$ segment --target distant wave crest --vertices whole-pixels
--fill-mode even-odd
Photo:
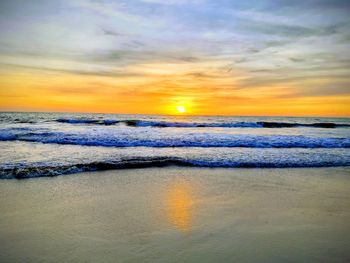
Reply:
[[[200,127],[225,128],[287,128],[300,127],[323,128],[329,128],[350,127],[350,125],[348,124],[325,122],[313,123],[303,123],[281,122],[267,122],[263,121],[259,122],[180,122],[158,121],[134,120],[115,120],[101,119],[103,120],[95,119],[57,119],[56,121],[61,123],[76,124],[83,124],[106,125],[110,125],[123,124],[128,126],[139,127],[155,127],[164,128],[168,127],[179,128],[196,128]]]
[[[117,120],[103,120],[85,119],[57,119],[56,121],[61,123],[78,124],[89,124],[106,125],[113,125],[121,122]]]

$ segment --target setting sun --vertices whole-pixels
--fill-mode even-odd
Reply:
[[[186,112],[186,108],[183,106],[177,106],[176,108],[179,113],[185,113]]]

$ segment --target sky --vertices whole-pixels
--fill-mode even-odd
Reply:
[[[350,116],[350,1],[300,0],[247,0],[243,1],[223,0],[119,0],[59,0],[13,0],[0,2],[0,111],[50,111],[143,114],[171,114],[259,116],[263,115],[296,116]]]

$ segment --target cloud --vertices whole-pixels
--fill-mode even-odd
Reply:
[[[152,0],[127,0],[113,1],[109,0],[91,1],[87,0],[59,1],[27,0],[29,1],[0,1],[0,48],[1,68],[16,71],[24,70],[41,71],[47,73],[68,74],[82,77],[96,76],[120,83],[127,78],[134,78],[134,82],[125,82],[121,88],[130,94],[144,94],[139,90],[146,89],[145,94],[155,93],[159,96],[170,96],[181,92],[188,95],[203,96],[218,94],[223,97],[234,97],[233,92],[251,93],[276,89],[277,94],[281,87],[295,88],[294,92],[287,93],[289,97],[341,94],[345,92],[350,74],[350,38],[349,1],[301,0],[294,1],[280,0],[252,0],[242,1],[220,0],[216,1],[202,0],[172,0],[168,1]]]
[[[302,62],[306,60],[302,58],[298,58],[293,57],[289,58],[292,62]]]
[[[67,69],[62,68],[46,67],[42,66],[24,65],[20,65],[5,63],[0,63],[0,68],[12,68],[29,70],[47,72],[63,73],[75,75],[90,76],[116,77],[118,78],[125,77],[130,77],[143,76],[143,75],[139,73],[135,73],[124,71],[109,70],[109,71],[105,70],[101,70],[93,69],[89,70]]]
[[[349,88],[350,84],[350,81],[346,80],[347,81],[339,81],[334,83],[318,84],[310,84],[306,87],[301,88],[295,87],[293,89],[289,89],[288,92],[282,95],[276,96],[276,98],[287,98],[310,97],[322,97],[345,96],[350,96],[350,92]]]

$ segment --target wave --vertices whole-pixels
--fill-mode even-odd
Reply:
[[[0,141],[20,141],[76,145],[93,146],[118,147],[220,147],[237,147],[260,148],[350,148],[350,138],[320,137],[314,137],[299,135],[266,135],[244,134],[206,133],[168,133],[162,130],[156,131],[145,130],[136,132],[131,129],[124,129],[112,130],[93,128],[95,129],[87,129],[80,131],[54,132],[23,128],[6,128],[0,130]]]
[[[247,160],[245,161],[222,161],[212,160],[188,159],[177,157],[135,157],[133,158],[115,161],[100,161],[85,163],[81,163],[61,165],[44,165],[40,164],[24,167],[0,167],[0,179],[25,179],[39,177],[52,177],[62,175],[86,172],[121,169],[128,169],[172,166],[193,167],[199,167],[216,168],[220,167],[225,168],[294,168],[346,166],[350,166],[349,161],[340,160],[316,162],[310,162],[299,159],[292,159],[287,162],[278,162],[264,161],[256,162]]]
[[[331,128],[346,127],[350,127],[350,124],[323,123],[313,123],[309,124],[305,123],[298,123],[276,122],[225,122],[213,123],[189,122],[191,123],[183,122],[165,122],[143,121],[127,121],[127,125],[131,126],[146,127],[172,127],[187,128],[206,127],[211,128],[209,127],[220,128],[287,128],[300,127],[323,128]]]
[[[280,122],[267,122],[263,121],[259,122],[180,122],[158,121],[134,120],[110,120],[106,119],[102,120],[96,119],[57,119],[56,121],[61,123],[78,124],[110,125],[123,124],[128,126],[137,127],[153,127],[164,128],[168,127],[179,128],[198,128],[202,127],[213,128],[290,128],[299,127],[322,128],[331,128],[350,127],[350,124],[336,123],[327,122],[311,123],[302,123]]]
[[[85,119],[57,119],[56,122],[64,123],[75,124],[89,124],[106,125],[113,125],[119,123],[120,123],[120,121],[114,120],[103,120]]]
[[[162,167],[172,165],[184,165],[187,163],[180,160],[162,157],[158,158],[148,158],[142,157],[138,158],[133,158],[124,160],[120,160],[115,162],[107,161],[102,161],[87,163],[83,163],[63,165],[41,165],[26,167],[0,167],[0,179],[21,179],[37,177],[51,177],[60,175],[77,173],[81,172],[96,171],[108,170],[115,169],[128,169],[137,168],[158,167]]]

